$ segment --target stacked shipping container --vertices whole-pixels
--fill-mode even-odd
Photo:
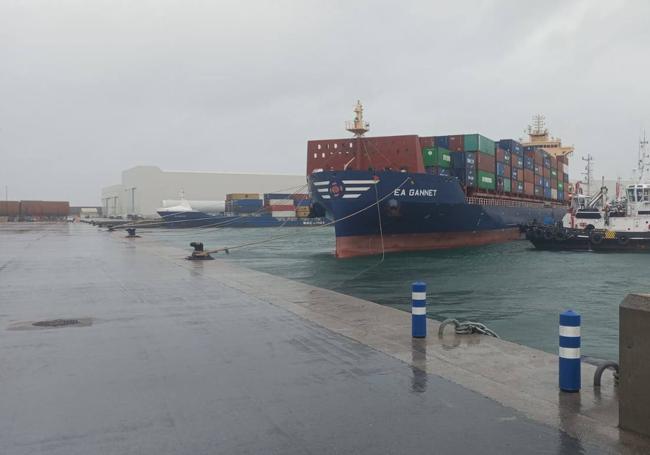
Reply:
[[[506,139],[495,142],[479,134],[471,134],[421,138],[423,162],[427,173],[444,176],[450,175],[458,178],[463,186],[470,188],[561,201],[568,200],[568,175],[566,171],[567,157],[555,158],[539,147],[523,147],[518,141]]]

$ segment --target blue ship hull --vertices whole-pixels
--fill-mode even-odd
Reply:
[[[157,213],[162,217],[163,221],[161,222],[163,227],[172,228],[213,227],[251,228],[270,227],[292,227],[321,225],[326,223],[325,218],[278,218],[266,215],[246,215],[224,214],[209,214],[197,211],[161,211]]]
[[[389,252],[423,250],[489,244],[522,238],[518,225],[532,222],[549,225],[560,220],[566,212],[566,206],[524,199],[502,198],[491,195],[467,198],[457,178],[390,171],[375,172],[350,170],[315,172],[310,177],[310,187],[313,200],[323,207],[328,216],[335,221],[336,251],[338,257],[348,257]]]

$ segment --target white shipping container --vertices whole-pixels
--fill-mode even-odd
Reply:
[[[272,211],[271,214],[274,217],[284,218],[285,217],[295,217],[295,211]]]
[[[268,201],[268,205],[294,205],[294,203],[293,199],[271,199]]]
[[[558,194],[558,190],[556,189],[551,189],[551,193],[552,199],[557,199]]]

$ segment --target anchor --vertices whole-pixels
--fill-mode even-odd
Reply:
[[[202,242],[191,242],[190,244],[194,249],[191,255],[185,258],[188,260],[212,260],[214,259],[208,252],[204,250],[204,246]]]

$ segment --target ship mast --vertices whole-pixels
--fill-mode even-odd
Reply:
[[[356,138],[362,137],[370,128],[370,124],[363,121],[363,107],[359,99],[353,111],[355,114],[354,120],[345,122],[345,126],[347,131],[353,133]]]
[[[643,138],[639,142],[639,148],[638,171],[638,182],[641,183],[644,181],[644,175],[647,169],[650,164],[648,160],[650,157],[650,153],[648,150],[648,140],[647,140],[645,131],[644,129]]]
[[[582,160],[586,162],[584,170],[582,173],[586,178],[587,196],[591,196],[591,183],[593,179],[593,162],[594,160],[591,154],[587,154],[587,157],[582,157]]]

